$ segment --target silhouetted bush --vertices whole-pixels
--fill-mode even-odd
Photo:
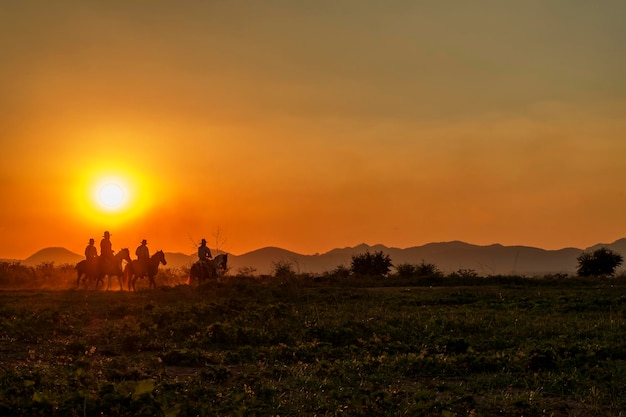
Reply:
[[[330,274],[333,276],[339,278],[347,278],[351,275],[351,270],[345,266],[343,265],[338,265]]]
[[[273,263],[273,270],[274,268],[273,275],[274,277],[280,279],[288,279],[296,277],[296,272],[294,271],[292,263],[285,261],[278,261]]]
[[[425,263],[422,259],[422,262],[415,266],[415,272],[416,276],[421,277],[426,277],[430,276],[435,277],[442,277],[443,275],[436,265],[431,263]]]
[[[605,275],[610,276],[614,274],[617,267],[623,263],[623,256],[607,248],[603,247],[591,252],[586,251],[577,257],[578,267],[577,271],[578,275],[585,277],[594,276],[600,276]]]
[[[461,268],[456,271],[451,273],[448,278],[450,278],[473,279],[478,277],[479,276],[477,272],[475,270],[471,269],[467,269]]]
[[[36,277],[35,271],[31,268],[25,266],[18,262],[0,262],[0,285],[4,288],[9,288],[22,287],[26,285],[29,285],[35,281]]]
[[[396,270],[398,277],[403,278],[408,278],[412,277],[417,274],[416,273],[416,266],[413,264],[408,263],[404,263],[396,266]]]
[[[378,251],[372,254],[368,250],[366,253],[352,256],[351,270],[355,275],[366,276],[376,276],[381,277],[386,275],[390,272],[390,268],[393,266],[389,255],[385,255],[382,251]]]

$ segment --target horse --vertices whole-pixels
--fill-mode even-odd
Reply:
[[[93,258],[82,260],[77,263],[75,267],[77,274],[77,288],[80,288],[81,279],[84,275],[83,281],[86,287],[87,283],[91,280],[96,280],[98,273],[100,260],[99,257],[93,257]]]
[[[120,289],[122,286],[122,277],[123,273],[122,268],[122,261],[125,260],[131,263],[130,253],[128,248],[122,248],[118,253],[113,256],[112,260],[108,261],[99,256],[92,260],[83,260],[77,263],[75,268],[77,271],[77,287],[80,287],[81,278],[84,276],[84,280],[85,286],[90,279],[95,280],[96,289],[103,282],[104,276],[108,276],[108,281],[107,290],[109,290],[112,276],[117,276],[120,283]]]
[[[122,260],[126,260],[127,264],[131,262],[130,253],[128,248],[124,248],[117,252],[114,256],[114,262],[105,262],[101,263],[100,273],[98,277],[98,282],[103,282],[104,276],[108,276],[107,291],[110,289],[112,277],[116,276],[118,279],[120,290],[123,291],[123,277]]]
[[[198,261],[193,264],[190,269],[190,274],[188,282],[191,283],[195,280],[197,280],[199,285],[208,279],[216,279],[227,270],[228,253],[224,253],[216,256],[214,259],[205,261],[201,264],[202,261]]]
[[[134,260],[126,265],[124,269],[124,276],[128,283],[128,289],[134,291],[136,290],[135,286],[136,280],[147,276],[149,279],[149,288],[156,288],[156,284],[154,278],[158,271],[159,264],[167,265],[167,262],[163,251],[159,250],[149,258],[146,260]]]

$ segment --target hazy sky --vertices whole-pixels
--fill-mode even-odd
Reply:
[[[0,257],[23,258],[46,246],[62,246],[81,254],[90,236],[99,241],[104,230],[111,230],[114,249],[137,246],[144,237],[151,248],[192,253],[201,237],[235,255],[272,245],[307,254],[363,243],[408,247],[435,241],[459,240],[477,244],[529,245],[550,249],[587,246],[626,237],[626,51],[626,2],[569,0],[479,1],[164,1],[6,0],[0,4]],[[94,199],[98,186],[109,181],[121,183],[126,204],[116,211],[105,211]]]

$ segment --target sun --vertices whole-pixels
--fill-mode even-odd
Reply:
[[[110,175],[99,178],[99,180],[93,183],[91,188],[93,208],[104,215],[113,215],[118,216],[129,211],[132,207],[134,199],[132,191],[134,189],[129,184],[127,179],[119,175]]]
[[[99,187],[97,194],[97,200],[101,207],[111,210],[116,210],[121,208],[124,206],[126,199],[126,194],[123,188],[120,184],[116,183],[105,183]]]
[[[97,225],[104,230],[125,225],[136,220],[145,214],[154,204],[154,184],[140,172],[120,163],[115,164],[107,163],[113,167],[104,167],[97,163],[77,176],[78,180],[76,186],[72,188],[72,205],[76,206],[77,213],[81,215],[82,220],[91,225]]]

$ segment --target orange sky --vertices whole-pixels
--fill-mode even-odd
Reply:
[[[201,237],[236,255],[269,245],[309,254],[362,243],[409,247],[436,241],[460,240],[477,244],[529,245],[546,248],[585,247],[626,237],[626,117],[625,3],[617,1],[582,2],[569,0],[465,3],[360,0],[300,2],[270,0],[262,2],[132,1],[40,1],[0,3],[0,258],[25,258],[43,247],[62,246],[81,254],[90,236],[99,241],[104,230],[111,230],[114,249],[137,246],[144,237],[153,249],[192,253]],[[128,204],[117,212],[105,212],[93,199],[98,184],[113,177],[124,184]]]

